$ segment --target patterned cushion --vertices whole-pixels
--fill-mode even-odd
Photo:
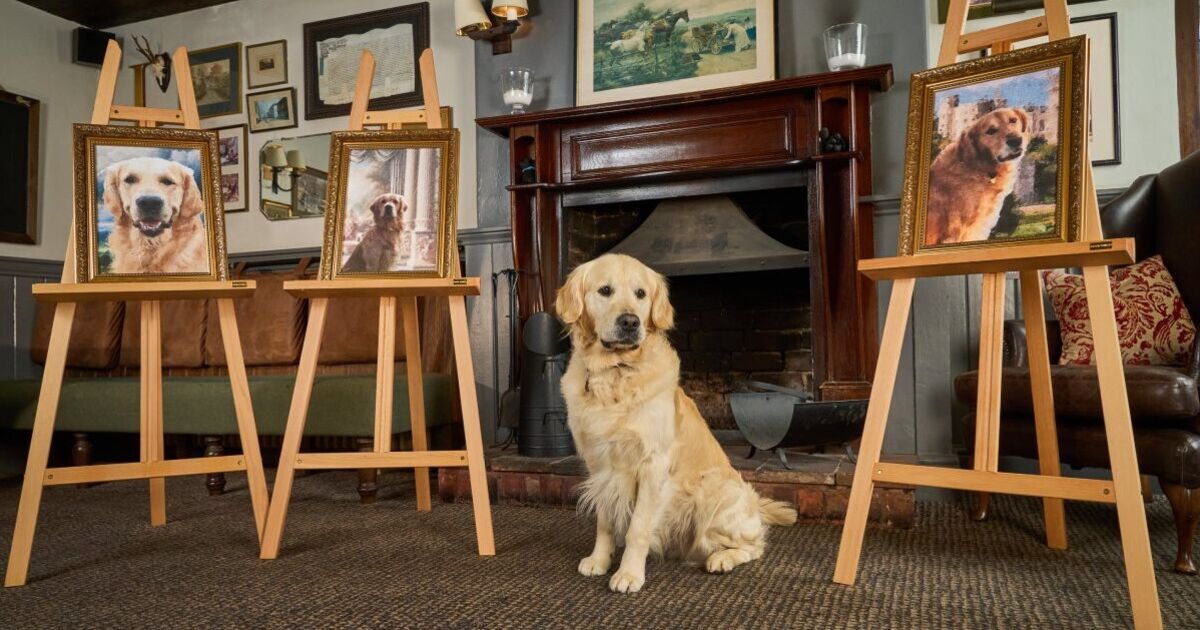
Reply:
[[[1129,266],[1113,270],[1110,277],[1123,363],[1133,365],[1183,365],[1190,358],[1196,335],[1196,329],[1172,277],[1158,255]],[[1044,277],[1055,315],[1060,322],[1062,342],[1061,365],[1094,365],[1093,345],[1083,276],[1057,271],[1045,271]]]

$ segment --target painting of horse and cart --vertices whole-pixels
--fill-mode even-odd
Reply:
[[[732,86],[775,79],[775,21],[773,0],[578,0],[578,23],[576,49],[576,105],[584,105]]]

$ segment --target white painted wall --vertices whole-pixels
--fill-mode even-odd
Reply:
[[[134,34],[148,36],[153,44],[169,49],[184,45],[194,50],[234,42],[250,45],[287,38],[289,86],[297,88],[301,115],[299,128],[249,134],[250,147],[256,150],[269,140],[344,129],[347,121],[345,117],[307,121],[303,119],[303,23],[409,4],[403,0],[242,0],[227,4],[124,26],[114,30],[128,39]],[[441,102],[454,108],[455,125],[463,130],[460,158],[459,227],[472,227],[477,224],[475,185],[476,173],[474,120],[475,114],[473,41],[454,35],[452,1],[430,0],[430,43],[435,53]],[[270,222],[258,210],[258,189],[250,186],[250,211],[226,215],[226,229],[229,252],[236,253],[319,246],[322,238],[322,220],[318,218]],[[203,127],[217,127],[246,122],[244,114],[203,119]],[[118,101],[132,102],[132,72],[124,70],[118,92]],[[141,60],[126,54],[128,65]],[[250,173],[258,164],[255,156]]]
[[[71,124],[90,118],[92,102],[91,92],[99,75],[96,69],[71,63],[71,32],[77,25],[13,0],[0,0],[0,58],[5,60],[0,69],[0,88],[40,100],[42,109],[40,137],[38,242],[34,245],[0,244],[0,256],[62,260],[72,211],[71,188]],[[25,211],[0,205],[1,212]]]
[[[1095,168],[1096,186],[1101,189],[1126,187],[1138,176],[1159,171],[1180,159],[1179,147],[1174,24],[1174,3],[1170,0],[1105,0],[1069,6],[1071,17],[1116,12],[1117,16],[1122,164]],[[928,36],[927,40],[929,65],[936,63],[944,26],[937,23],[937,0],[929,0],[927,4]],[[1028,13],[968,21],[968,30],[973,31],[1036,15]]]

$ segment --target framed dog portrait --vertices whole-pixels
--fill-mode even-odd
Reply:
[[[345,131],[332,133],[324,237],[320,269],[321,279],[376,277],[448,277],[455,239],[459,130],[451,128],[374,131]]]
[[[241,61],[241,43],[233,43],[200,50],[190,51],[188,56],[196,102],[201,118],[241,113],[242,100]]]
[[[901,256],[945,249],[1078,240],[1083,228],[1082,195],[1086,133],[1086,81],[1088,54],[1086,37],[1077,37],[913,74],[906,145],[899,251]]]
[[[74,180],[76,263],[78,281],[227,280],[226,252],[217,132],[213,131],[107,126],[76,124],[73,131],[73,174]]]

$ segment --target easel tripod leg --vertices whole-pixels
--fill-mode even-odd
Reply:
[[[27,462],[8,562],[5,580],[5,587],[21,586],[26,583],[29,560],[43,489],[43,483],[64,374],[67,349],[76,308],[76,303],[64,302],[56,306]]]
[[[161,303],[157,301],[145,301],[141,303],[140,321],[141,343],[140,372],[141,400],[141,458],[143,462],[163,461],[162,378],[161,325]],[[149,478],[150,518],[152,527],[166,525],[165,478]]]
[[[273,491],[261,543],[260,558],[266,560],[275,559],[278,554],[295,472],[295,466],[307,416],[319,355],[328,302],[328,298],[313,298],[310,303],[308,322],[299,366]]]
[[[1140,481],[1126,386],[1107,269],[1103,267],[1084,267],[1083,272],[1093,337],[1103,413],[1129,590],[1135,627],[1142,630],[1162,628],[1161,613],[1152,561],[1145,510],[1141,500]]]
[[[234,401],[236,419],[240,438],[257,533],[261,545],[269,502],[267,488],[259,445],[242,349],[233,300],[223,298],[217,300],[223,342]]]
[[[1004,312],[1006,274],[1002,273],[983,273],[981,299],[980,336],[977,378],[977,398],[975,419],[974,470],[994,472],[998,470],[1000,394],[1001,384],[1003,316]],[[972,514],[973,519],[979,521],[986,519],[990,505],[990,493],[976,493],[977,503]]]
[[[406,361],[412,443],[413,451],[425,451],[429,449],[426,427],[420,335],[417,301],[414,297],[399,298],[402,310],[404,339],[406,348]],[[417,506],[418,511],[430,511],[432,507],[429,468],[418,467],[414,469]]]
[[[472,358],[466,316],[464,296],[449,296],[449,310],[459,392],[461,403],[472,497],[479,555],[490,556],[495,554],[495,549],[485,464]]]
[[[905,278],[894,281],[888,309],[863,433],[842,535],[834,577],[836,583],[851,585],[855,581],[874,484],[873,480],[874,468],[879,459],[895,384],[896,376],[915,284],[915,278]]]

